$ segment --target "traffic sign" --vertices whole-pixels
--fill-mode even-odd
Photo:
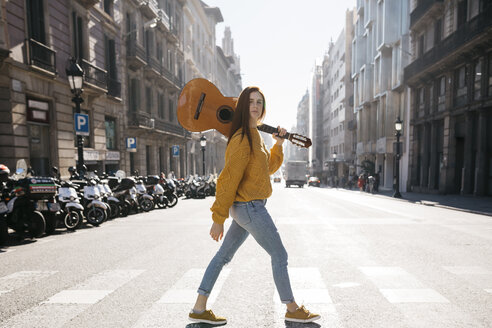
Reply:
[[[127,137],[126,140],[126,147],[127,151],[132,152],[136,152],[137,148],[136,137]]]
[[[173,157],[179,157],[180,153],[179,145],[173,145],[172,148],[172,153]]]
[[[89,136],[89,118],[87,114],[74,113],[74,123],[75,127],[76,135],[87,136]]]

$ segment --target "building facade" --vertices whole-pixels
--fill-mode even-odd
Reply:
[[[217,62],[215,42],[215,24],[222,20],[219,8],[211,8],[201,1],[169,0],[132,0],[110,1],[84,0],[57,1],[37,0],[1,0],[0,5],[0,109],[0,162],[14,168],[17,160],[24,158],[37,174],[49,175],[51,166],[59,167],[62,176],[67,176],[69,166],[75,166],[78,161],[74,119],[75,109],[65,70],[74,57],[85,73],[81,112],[89,116],[89,136],[84,137],[84,162],[89,171],[112,173],[120,169],[129,174],[135,171],[142,175],[174,172],[177,177],[197,172],[197,163],[202,164],[199,147],[192,147],[192,135],[179,125],[176,114],[178,96],[185,82],[196,76],[206,77],[217,84]],[[219,171],[223,165],[218,159],[223,159],[225,147],[211,148],[207,155],[207,163],[213,163],[213,171]],[[230,59],[239,57],[227,53],[223,57],[227,65],[224,81],[239,77],[239,65]],[[128,152],[127,139],[136,140],[136,147]],[[223,138],[211,136],[209,146],[218,141],[225,145]],[[241,86],[236,79],[231,90]],[[194,31],[190,38],[186,38],[185,32]],[[199,12],[190,10],[188,6],[195,6]],[[194,55],[190,45],[194,45]]]
[[[352,35],[354,20],[354,11],[348,10],[346,14],[346,23],[335,43],[331,43],[323,62],[323,95],[321,112],[323,113],[323,120],[322,151],[320,160],[323,180],[332,184],[339,182],[346,182],[349,176],[355,173],[355,157],[356,123],[354,119],[353,102],[353,86],[350,72],[351,68],[352,49]]]
[[[374,173],[379,172],[380,182],[380,188],[392,189],[395,181],[395,164],[396,152],[394,146],[396,141],[395,134],[395,122],[398,117],[404,121],[403,136],[401,140],[403,144],[400,177],[400,187],[402,191],[406,190],[408,154],[408,128],[409,124],[408,115],[407,91],[403,83],[403,68],[408,62],[408,32],[409,16],[408,1],[368,0],[358,0],[356,9],[357,17],[354,26],[352,45],[352,74],[354,94],[354,108],[357,119],[357,131],[356,162],[358,173],[364,170]]]
[[[405,81],[411,90],[410,105],[410,169],[409,188],[414,191],[467,194],[492,196],[492,19],[492,5],[491,1],[473,0],[443,0],[441,1],[411,1],[410,29],[412,61],[405,69]]]
[[[291,130],[300,135],[308,136],[310,127],[309,122],[309,118],[310,114],[309,109],[310,96],[307,90],[305,94],[302,98],[298,105],[297,109],[296,122],[296,126]],[[307,149],[298,147],[291,143],[287,145],[288,150],[286,153],[286,158],[289,160],[300,160],[308,162],[309,160],[309,150]]]

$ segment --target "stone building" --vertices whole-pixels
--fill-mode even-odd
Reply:
[[[393,189],[395,170],[395,157],[394,144],[396,140],[395,135],[395,122],[398,116],[403,120],[404,124],[402,141],[404,142],[403,152],[401,161],[400,184],[401,189],[405,190],[407,178],[408,144],[408,114],[407,93],[403,83],[403,68],[409,60],[408,55],[408,32],[409,16],[408,1],[368,0],[357,0],[356,12],[357,18],[354,27],[352,46],[352,72],[354,95],[354,108],[357,119],[357,143],[356,150],[358,173],[364,168],[370,168],[375,172],[380,172],[380,187],[386,189]]]
[[[354,21],[354,11],[347,10],[345,25],[335,42],[330,44],[328,51],[323,60],[322,72],[323,78],[322,92],[323,96],[320,111],[322,115],[322,130],[320,166],[321,173],[317,173],[325,181],[332,177],[340,180],[344,177],[348,178],[349,174],[355,173],[355,159],[356,123],[353,108],[353,86],[351,76],[352,42],[352,36]]]
[[[68,175],[67,168],[76,164],[76,151],[74,127],[74,105],[65,70],[71,57],[75,57],[85,72],[82,112],[89,115],[90,134],[84,141],[86,163],[89,169],[102,171],[126,168],[118,163],[125,158],[124,146],[120,138],[124,125],[124,105],[121,94],[122,58],[117,55],[121,42],[119,27],[115,18],[121,14],[121,8],[109,1],[12,0],[1,2],[0,47],[11,52],[0,66],[0,94],[2,105],[0,109],[0,161],[14,169],[17,159],[25,159],[37,174],[50,175],[50,166],[58,166],[62,175]]]
[[[491,1],[467,0],[413,1],[411,3],[410,26],[412,61],[405,69],[405,81],[411,89],[410,106],[410,168],[409,187],[414,191],[484,195],[492,196],[492,7]]]
[[[309,93],[306,89],[306,92],[299,103],[297,108],[296,123],[296,127],[290,130],[302,135],[307,136],[309,135]],[[308,162],[309,160],[309,150],[307,149],[298,147],[291,143],[287,144],[288,151],[287,149],[285,158],[288,160],[300,160]]]
[[[180,91],[184,84],[183,21],[183,7],[185,0],[141,0],[135,1],[128,0],[119,2],[122,6],[117,22],[122,28],[123,41],[121,56],[125,67],[124,100],[126,112],[126,127],[122,138],[136,138],[136,152],[128,152],[126,163],[129,172],[137,171],[142,175],[175,172],[176,176],[185,175],[187,170],[186,149],[190,134],[179,125],[176,114],[177,101]]]

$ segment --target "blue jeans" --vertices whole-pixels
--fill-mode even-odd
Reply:
[[[255,200],[247,202],[234,202],[230,209],[230,213],[233,221],[224,238],[222,245],[211,261],[206,270],[197,293],[208,297],[224,265],[231,261],[235,253],[245,240],[250,233],[262,248],[271,256],[272,269],[275,284],[282,303],[287,304],[294,301],[287,268],[288,262],[288,256],[276,227],[271,217],[265,208],[266,200]]]

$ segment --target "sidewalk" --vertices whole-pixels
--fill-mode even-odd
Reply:
[[[432,194],[409,192],[401,192],[402,198],[400,199],[392,197],[393,191],[382,190],[378,193],[375,193],[374,196],[384,197],[388,197],[396,200],[400,200],[428,206],[433,206],[468,212],[483,215],[492,216],[492,197],[484,197],[465,195],[451,194],[447,195],[437,194]],[[354,189],[353,191],[360,192]],[[344,190],[351,191],[346,189]]]

